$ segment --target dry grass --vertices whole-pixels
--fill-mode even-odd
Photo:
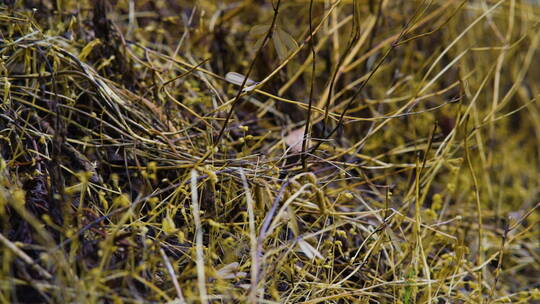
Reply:
[[[0,302],[5,303],[196,303],[540,303],[540,115],[539,32],[540,8],[534,1],[381,1],[309,0],[239,1],[127,1],[41,1],[23,0],[0,3],[0,109]]]

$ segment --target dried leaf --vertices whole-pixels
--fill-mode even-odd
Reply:
[[[233,84],[241,86],[244,81],[245,77],[245,76],[241,74],[234,72],[228,72],[225,77],[227,81]],[[258,82],[256,82],[248,78],[243,89],[244,92],[248,92],[253,90],[258,84]]]
[[[290,132],[285,138],[285,142],[288,147],[292,153],[300,153],[302,150],[302,145],[305,127],[301,127]]]
[[[298,45],[294,38],[288,33],[281,29],[277,29],[272,37],[276,51],[280,60],[284,60]]]
[[[298,242],[300,249],[309,259],[317,258],[320,259],[324,259],[324,258],[321,253],[312,246],[309,243],[302,239],[301,238]]]
[[[239,263],[238,262],[234,262],[224,266],[219,270],[217,271],[216,275],[221,279],[229,279],[242,278],[248,275],[244,272],[242,272],[238,271],[239,267]]]
[[[259,36],[264,35],[269,31],[270,27],[270,25],[268,24],[266,25],[257,25],[252,27],[249,33],[249,35],[254,36]]]

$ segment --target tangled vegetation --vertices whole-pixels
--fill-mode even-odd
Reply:
[[[9,0],[0,5],[0,253],[0,302],[10,303],[540,303],[540,109],[537,99],[540,93],[540,5],[532,0],[401,0],[176,0]]]

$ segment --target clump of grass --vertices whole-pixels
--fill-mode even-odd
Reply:
[[[539,301],[540,253],[539,173],[540,109],[536,99],[539,93],[538,56],[540,7],[529,1],[198,1],[8,1],[0,6],[0,92],[3,96],[0,115],[0,301],[7,303],[43,302],[294,303],[533,303]]]

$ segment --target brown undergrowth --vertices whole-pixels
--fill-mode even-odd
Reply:
[[[150,0],[86,1],[11,0],[0,5],[0,221],[0,301],[4,303],[452,303],[537,303],[540,299],[540,183],[539,32],[540,8],[536,1],[359,1],[286,0],[262,1],[170,1]]]

